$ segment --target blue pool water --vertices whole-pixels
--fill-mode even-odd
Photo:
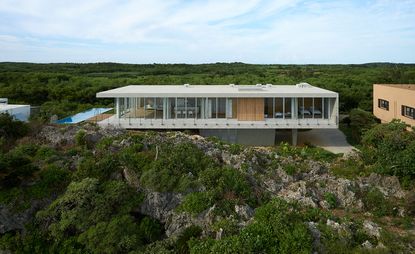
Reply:
[[[61,124],[73,124],[81,122],[98,115],[109,111],[113,109],[111,108],[92,108],[92,109],[82,112],[79,113],[72,116],[61,119],[56,122],[56,123]]]

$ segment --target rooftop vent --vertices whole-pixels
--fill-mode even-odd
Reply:
[[[8,99],[6,98],[0,98],[0,105],[7,105],[8,103]]]
[[[266,84],[267,89],[268,88],[272,87],[272,84]]]
[[[300,88],[311,88],[312,86],[310,84],[303,82],[295,85],[297,86],[295,87]]]
[[[235,87],[235,84],[232,83],[228,85],[231,87]]]
[[[186,83],[185,85],[184,83],[184,87],[190,87],[190,84]]]
[[[264,90],[264,88],[261,84],[260,86],[256,85],[257,86],[238,86],[238,90],[241,91],[257,91]]]

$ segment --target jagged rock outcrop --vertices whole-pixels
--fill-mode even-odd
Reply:
[[[10,211],[8,207],[0,204],[0,235],[8,232],[21,231],[25,231],[24,225],[32,219],[36,213],[36,212],[45,207],[51,202],[48,198],[44,200],[35,200],[31,201],[31,204],[29,208],[21,212],[15,213],[17,212]]]
[[[71,125],[61,126],[47,125],[43,126],[41,130],[37,133],[35,137],[40,140],[49,145],[55,147],[67,145],[71,145],[75,144],[75,137],[77,133],[81,130],[85,130],[85,140],[91,147],[100,141],[102,137],[111,137],[118,136],[126,132],[122,129],[112,128],[99,128],[89,123],[82,125]]]
[[[368,177],[360,178],[359,181],[360,188],[365,189],[371,188],[369,187],[372,186],[376,186],[386,197],[403,198],[405,197],[405,191],[403,191],[400,185],[399,180],[396,176],[383,176],[375,173],[371,173]]]
[[[7,207],[0,205],[0,234],[2,234],[13,231],[19,231],[24,229],[24,227],[22,221],[12,213],[9,211]]]

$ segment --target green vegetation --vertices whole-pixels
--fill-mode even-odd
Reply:
[[[113,101],[95,99],[95,92],[130,84],[224,84],[228,83],[251,84],[259,83],[294,84],[303,81],[339,92],[341,111],[349,114],[341,126],[348,139],[361,150],[354,157],[344,158],[313,146],[293,147],[285,143],[263,150],[227,143],[211,137],[201,146],[178,134],[143,132],[108,135],[97,141],[90,137],[97,128],[85,125],[68,134],[66,127],[56,127],[62,135],[72,135],[71,140],[57,145],[36,136],[39,126],[14,121],[7,115],[0,115],[0,209],[7,216],[30,216],[24,230],[15,229],[0,235],[0,252],[7,250],[13,253],[313,253],[404,253],[409,251],[413,242],[415,196],[413,192],[415,176],[415,137],[405,124],[395,121],[388,124],[379,124],[371,114],[371,91],[373,83],[404,83],[415,82],[415,66],[386,64],[348,65],[311,65],[303,66],[228,64],[186,65],[128,65],[107,63],[99,64],[52,64],[0,63],[0,97],[8,97],[12,103],[28,103],[42,106],[37,118],[46,120],[52,115],[64,116],[94,105],[110,105]],[[180,228],[175,237],[170,237],[164,223],[169,223],[152,214],[142,214],[140,208],[148,194],[155,192],[177,197],[180,202],[169,211],[178,215]],[[390,197],[379,187],[360,188],[356,181],[373,173],[398,177],[402,186],[411,191],[404,197]],[[295,195],[315,195],[319,199],[314,208],[278,198],[281,188]],[[380,236],[375,237],[364,229],[363,222],[367,218],[381,225]],[[350,190],[362,204],[362,210],[350,209],[343,204]],[[350,184],[345,179],[340,189],[333,188],[334,176],[350,179]],[[227,153],[227,158],[206,151],[207,148]],[[368,249],[361,245],[368,242],[374,246],[381,244],[385,247]],[[320,233],[318,245],[314,240],[312,227]],[[326,202],[330,209],[322,209],[321,201]],[[292,189],[287,188],[290,183],[300,183]],[[163,202],[160,211],[167,207]]]
[[[369,130],[365,134],[362,140],[362,152],[365,163],[374,165],[376,171],[383,174],[394,175],[400,177],[403,182],[407,185],[415,179],[415,131],[407,131],[407,126],[403,123],[398,121],[394,121],[388,124],[380,124]]]
[[[61,117],[95,106],[112,104],[112,100],[96,99],[95,94],[100,91],[133,84],[146,84],[150,85],[161,84],[169,85],[174,84],[179,85],[187,83],[194,84],[254,84],[258,83],[289,84],[294,84],[304,81],[313,85],[339,92],[340,96],[340,111],[345,112],[358,107],[371,112],[372,98],[372,83],[415,83],[415,76],[414,65],[378,63],[359,65],[254,65],[239,63],[226,64],[224,63],[197,65],[175,64],[166,65],[162,64],[140,65],[107,63],[91,64],[42,64],[20,63],[0,63],[0,94],[4,97],[8,97],[12,103],[25,103],[42,106],[38,118],[47,119],[52,115],[56,114]]]
[[[7,150],[15,140],[24,136],[28,134],[29,130],[29,126],[26,124],[22,122],[18,121],[14,121],[12,117],[11,116],[7,114],[1,113],[0,116],[0,150]]]
[[[257,209],[254,219],[254,222],[243,228],[238,235],[230,236],[214,241],[212,239],[194,240],[189,243],[190,247],[190,253],[311,253],[312,247],[312,239],[308,231],[307,226],[303,223],[299,214],[293,206],[284,201],[275,199],[265,205]]]
[[[326,192],[324,196],[325,201],[328,203],[330,208],[332,209],[337,207],[337,199],[335,195],[336,194],[334,194],[330,192]]]
[[[371,128],[378,123],[378,120],[369,112],[356,108],[358,109],[353,109],[349,112],[349,116],[343,120],[340,124],[340,129],[346,134],[347,140],[350,144],[355,145],[360,144],[362,137],[363,133],[367,130]]]
[[[238,170],[206,154],[193,143],[184,139],[175,139],[167,134],[150,132],[126,134],[115,137],[105,137],[95,144],[86,145],[91,128],[80,129],[73,136],[73,144],[55,148],[29,141],[32,137],[26,136],[27,144],[19,144],[9,151],[0,153],[1,176],[0,203],[16,213],[29,210],[35,200],[49,200],[26,226],[26,232],[15,231],[0,235],[0,249],[7,249],[17,253],[37,252],[84,253],[306,253],[323,250],[332,253],[340,249],[347,253],[368,253],[361,245],[366,241],[375,244],[380,241],[386,245],[385,252],[392,249],[394,243],[399,242],[397,249],[412,239],[391,235],[386,226],[383,235],[378,239],[366,234],[359,219],[350,219],[355,213],[339,206],[338,198],[335,193],[327,192],[323,198],[329,205],[330,210],[305,207],[299,204],[273,197],[259,185],[259,174],[272,174],[279,166],[295,177],[299,177],[310,170],[306,161],[314,161],[335,167],[347,169],[356,161],[360,168],[373,168],[372,164],[357,157],[352,160],[343,159],[314,147],[295,148],[285,144],[272,148],[267,155],[255,149],[242,146],[233,146],[217,140],[209,145],[215,149],[220,146],[223,151],[246,158],[246,162]],[[166,238],[163,223],[137,212],[146,194],[140,190],[178,193],[184,198],[173,211],[186,214],[196,221],[207,214],[214,220],[209,228],[186,224],[176,238]],[[386,197],[376,187],[360,194],[366,212],[373,214],[378,221],[408,230],[414,226],[412,218],[398,216],[395,207],[397,201]],[[249,207],[255,210],[254,217],[247,223],[241,226],[240,221],[244,216],[236,211],[236,207]],[[321,245],[315,247],[308,223],[312,221],[321,234]],[[329,219],[344,225],[353,225],[348,231],[337,231],[326,223]],[[408,213],[413,213],[414,198],[409,197],[397,204],[407,208]],[[377,126],[363,133],[363,141],[367,142]],[[332,213],[343,208],[346,215],[340,219]],[[358,172],[353,170],[347,173],[351,176]],[[122,175],[129,173],[128,182]],[[295,162],[287,163],[287,158],[292,158]],[[393,239],[393,243],[385,242]]]
[[[392,215],[393,211],[393,207],[390,201],[386,199],[381,191],[377,188],[371,188],[363,197],[363,201],[368,211],[371,211],[374,215],[379,216],[383,216]]]

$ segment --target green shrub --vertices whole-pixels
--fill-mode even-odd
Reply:
[[[42,211],[38,212],[37,217],[40,223],[44,223],[50,235],[56,239],[56,241],[60,241],[71,235],[83,233],[90,227],[102,221],[109,221],[112,216],[128,214],[132,209],[138,205],[142,197],[136,193],[128,186],[124,182],[118,181],[110,181],[101,183],[96,179],[86,178],[79,182],[72,182],[68,187],[66,192],[52,203],[48,208]]]
[[[393,209],[392,205],[389,200],[386,199],[383,194],[378,188],[374,187],[373,187],[364,195],[363,196],[362,200],[364,203],[366,208],[376,216],[383,216],[390,215],[393,213]]]
[[[261,197],[255,195],[248,182],[244,174],[234,168],[226,167],[221,168],[210,168],[204,171],[200,175],[200,181],[203,186],[212,193],[212,197],[216,202],[215,214],[225,216],[234,213],[234,206],[237,204],[242,204],[246,203],[253,207],[262,202]]]
[[[328,203],[330,208],[332,209],[337,207],[337,198],[333,193],[327,192],[324,194],[324,198],[327,203]]]
[[[79,130],[75,136],[75,141],[76,145],[81,146],[85,146],[86,144],[86,138],[85,140],[86,135],[86,131],[84,130]]]
[[[369,130],[365,134],[362,140],[363,145],[361,149],[365,162],[370,165],[374,165],[378,173],[397,176],[401,178],[408,178],[415,179],[415,152],[415,132],[407,130],[406,124],[397,120],[395,120],[387,124],[380,124]]]
[[[39,180],[37,180],[35,184],[28,189],[29,196],[33,198],[42,198],[48,196],[54,192],[58,192],[63,189],[69,182],[70,178],[70,174],[68,170],[62,169],[55,166],[49,166],[49,167],[41,171],[39,175]]]
[[[195,240],[190,242],[191,253],[310,253],[312,250],[312,238],[306,225],[302,222],[300,214],[296,211],[294,206],[280,199],[275,199],[265,205],[257,209],[254,217],[254,221],[241,230],[239,234],[222,238],[221,240],[213,241],[208,239],[204,240]]]
[[[350,135],[348,138],[351,144],[359,144],[361,141],[363,133],[368,130],[377,124],[378,122],[371,112],[368,112],[361,109],[355,108],[357,109],[352,109],[349,113],[350,125],[349,123],[350,129]]]
[[[212,159],[207,156],[193,144],[189,143],[181,143],[176,145],[166,144],[161,147],[158,158],[151,163],[141,177],[140,180],[145,187],[158,191],[169,191],[186,192],[197,187],[197,183],[196,180],[200,172],[204,171],[207,168],[214,164]]]
[[[212,206],[212,198],[209,192],[194,192],[186,195],[183,201],[178,208],[179,211],[182,211],[190,213],[196,215],[200,213],[205,210],[211,206]]]
[[[111,174],[121,171],[120,164],[117,154],[108,153],[102,155],[98,158],[89,154],[85,155],[84,157],[78,165],[78,167],[73,177],[77,180],[88,177],[101,179],[102,180],[110,178]]]
[[[297,171],[297,166],[294,164],[285,164],[284,166],[283,164],[283,168],[285,172],[289,175],[294,175]]]
[[[240,153],[244,150],[243,149],[242,145],[238,144],[229,144],[229,149],[230,153],[235,155]]]
[[[183,231],[179,236],[176,242],[176,247],[175,245],[176,252],[181,254],[185,254],[189,253],[189,248],[188,241],[192,239],[193,238],[197,238],[201,235],[202,231],[202,230],[199,226],[193,225],[192,225],[183,230]]]
[[[162,225],[157,221],[147,216],[140,221],[139,227],[139,231],[142,236],[144,244],[147,244],[155,241],[161,239],[163,232]]]
[[[112,218],[109,222],[100,222],[98,223],[79,235],[78,241],[85,246],[87,250],[93,253],[125,253],[129,251],[134,250],[142,246],[141,235],[138,225],[135,224],[131,216],[127,215]]]
[[[371,167],[365,167],[364,162],[359,158],[349,158],[343,159],[343,158],[335,162],[331,167],[330,170],[335,176],[350,179],[356,179],[357,177],[370,175],[369,174],[373,171]]]
[[[219,220],[212,225],[212,229],[216,231],[217,233],[220,229],[224,230],[222,232],[222,237],[230,236],[235,235],[239,233],[239,228],[237,224],[238,221],[235,219],[229,218],[231,219],[223,219]]]
[[[3,145],[6,145],[8,141],[13,141],[13,140],[24,136],[28,134],[30,129],[28,124],[17,120],[15,120],[8,114],[0,113],[0,139],[1,137],[4,141]]]

